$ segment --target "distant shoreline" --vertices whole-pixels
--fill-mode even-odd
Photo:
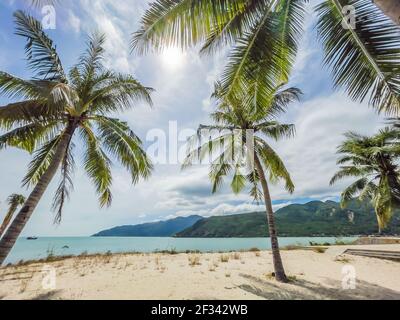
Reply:
[[[224,252],[246,250],[252,248],[257,248],[265,250],[270,248],[270,239],[265,237],[261,238],[191,238],[141,237],[38,237],[38,240],[28,240],[24,238],[19,239],[5,263],[16,263],[20,261],[43,259],[49,256],[81,255],[83,253],[90,253],[88,254],[112,252],[110,253],[131,252],[142,252],[147,253],[164,251],[173,252]],[[347,238],[325,237],[290,237],[288,238],[279,238],[281,246],[294,245],[308,246],[311,242],[335,244],[341,241],[348,242],[358,239],[354,237]]]
[[[84,238],[157,238],[164,239],[168,238],[183,239],[236,239],[234,238],[243,239],[269,239],[269,236],[261,237],[233,236],[231,237],[189,237],[167,236],[97,236],[93,235],[71,236],[34,236],[37,238]],[[358,238],[362,237],[381,238],[385,238],[400,237],[400,234],[386,234],[382,235],[374,234],[359,234],[337,235],[333,234],[331,235],[305,235],[293,236],[279,235],[279,238],[333,238]],[[28,239],[28,236],[19,237],[23,239]]]

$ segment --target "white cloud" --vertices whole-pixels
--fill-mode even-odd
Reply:
[[[265,210],[265,207],[261,205],[254,204],[248,203],[244,203],[239,205],[221,204],[209,211],[209,216],[217,216],[235,214],[257,211]]]
[[[336,164],[337,156],[336,151],[337,147],[344,139],[343,134],[350,130],[369,135],[377,131],[382,125],[382,119],[375,112],[364,105],[352,102],[346,97],[338,93],[329,96],[316,98],[305,102],[290,110],[286,118],[296,125],[297,134],[295,138],[274,143],[276,149],[284,160],[296,185],[296,191],[292,197],[297,198],[307,197],[316,198],[337,195],[343,187],[343,183],[330,188],[329,181],[338,168]],[[275,197],[289,197],[275,187],[272,192]]]
[[[262,212],[266,210],[265,205],[247,202],[236,205],[229,204],[227,203],[223,203],[219,204],[215,207],[211,207],[210,209],[188,210],[184,210],[178,211],[174,214],[167,217],[167,219],[172,219],[180,216],[185,217],[193,215],[200,215],[204,217],[232,215],[254,212]],[[273,210],[276,211],[288,205],[292,204],[292,202],[284,202],[279,204],[273,205]]]
[[[304,29],[307,32],[303,32],[299,46],[299,48],[294,67],[294,71],[291,77],[291,82],[300,82],[305,80],[309,71],[306,67],[310,68],[310,65],[314,65],[320,63],[315,61],[316,60],[316,56],[319,52],[318,47],[315,45],[316,37],[314,33],[314,27],[316,18],[313,11],[315,3],[307,2],[306,6],[304,22]]]
[[[134,73],[136,65],[136,60],[130,53],[130,39],[132,32],[137,26],[141,15],[144,11],[145,7],[145,3],[139,2],[128,3],[127,1],[95,0],[80,0],[79,6],[75,8],[74,16],[79,14],[81,23],[79,27],[87,33],[95,31],[103,32],[107,36],[107,41],[105,45],[106,53],[106,59],[108,67],[112,68],[118,71],[126,73]]]
[[[68,13],[68,21],[67,23],[70,28],[76,33],[80,33],[81,29],[81,20],[76,16],[72,10],[69,10]]]

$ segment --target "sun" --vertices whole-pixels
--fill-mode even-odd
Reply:
[[[185,58],[185,56],[182,50],[176,47],[169,47],[164,50],[161,55],[161,59],[163,64],[167,67],[171,69],[176,69],[180,67],[184,64]]]

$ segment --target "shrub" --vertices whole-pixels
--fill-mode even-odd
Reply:
[[[201,264],[200,261],[200,256],[196,255],[191,255],[188,257],[189,265],[193,267]]]
[[[229,261],[229,255],[221,254],[220,259],[221,262],[224,263],[230,262]]]
[[[235,251],[232,255],[232,258],[235,260],[240,260],[241,256],[240,253],[236,252]]]
[[[317,247],[313,248],[313,251],[317,253],[325,253],[327,249],[327,248],[320,247]]]

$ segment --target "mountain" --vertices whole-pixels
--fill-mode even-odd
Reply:
[[[371,205],[355,201],[351,202],[346,209],[342,209],[339,203],[332,201],[320,202],[322,201],[314,201],[304,204],[293,204],[280,209],[276,213],[276,222],[279,236],[289,236],[293,237],[310,236],[334,236],[357,235],[365,235],[377,233],[377,222],[373,208]],[[217,237],[264,237],[268,235],[268,231],[265,212],[251,213],[236,215],[212,217],[200,220],[190,227],[176,234],[177,237],[206,237],[210,238]],[[389,227],[385,231],[385,233],[392,234],[400,234],[400,217],[399,212],[396,212]]]
[[[180,217],[173,219],[165,221],[161,221],[152,223],[148,223],[137,225],[133,225],[121,226],[117,227],[107,230],[102,231],[92,236],[95,237],[169,237],[173,236],[177,233],[191,226],[198,221],[204,217],[194,215],[187,217]]]

